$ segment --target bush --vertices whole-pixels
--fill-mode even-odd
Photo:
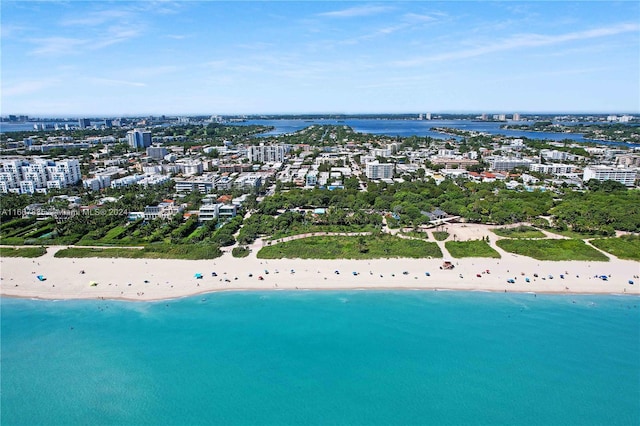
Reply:
[[[250,254],[251,250],[248,248],[243,246],[241,247],[237,247],[233,248],[232,253],[233,257],[240,258],[246,257]]]

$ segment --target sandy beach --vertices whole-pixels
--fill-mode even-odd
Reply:
[[[511,292],[616,294],[640,294],[640,262],[611,258],[610,262],[554,261],[541,261],[500,251],[501,259],[477,258],[451,259],[455,267],[451,270],[440,269],[443,259],[314,260],[289,259],[263,260],[255,258],[256,247],[248,258],[234,259],[228,251],[222,257],[212,260],[110,259],[100,258],[78,259],[55,258],[54,253],[65,247],[49,247],[47,254],[38,258],[2,258],[0,265],[0,292],[1,296],[51,299],[92,299],[161,300],[218,291],[243,290],[417,289],[428,290],[453,290]],[[457,225],[448,230],[460,240],[481,238],[489,229],[480,225]],[[495,244],[496,234],[491,234],[493,247],[499,250]],[[37,275],[43,275],[47,280],[39,281]]]

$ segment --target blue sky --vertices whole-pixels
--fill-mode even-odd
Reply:
[[[87,116],[290,113],[512,112],[640,112],[640,1],[604,2],[512,2],[392,2],[264,1],[260,2],[180,1],[44,1],[1,1],[1,114],[28,114],[34,116],[83,115]]]

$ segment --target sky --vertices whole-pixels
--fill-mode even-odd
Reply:
[[[0,13],[1,45],[1,115],[20,114],[43,117],[86,116],[272,114],[342,113],[498,113],[557,112],[640,113],[640,1],[433,2],[299,1],[2,1]]]

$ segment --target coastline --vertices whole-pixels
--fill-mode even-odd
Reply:
[[[640,295],[640,283],[634,277],[640,273],[640,262],[612,258],[609,262],[568,261],[564,262],[543,261],[511,254],[504,255],[501,259],[479,258],[453,259],[454,270],[441,270],[442,259],[308,260],[294,259],[263,260],[255,258],[255,252],[246,258],[234,258],[227,252],[222,257],[211,260],[92,258],[74,259],[54,257],[54,252],[65,247],[49,247],[47,254],[38,258],[1,258],[0,263],[0,296],[51,300],[74,299],[100,299],[138,301],[152,301],[173,299],[221,291],[310,290],[429,290],[577,294],[603,294]],[[45,281],[37,280],[38,274],[47,277]],[[595,276],[607,275],[607,282]],[[203,276],[199,279],[194,276],[199,273]]]

